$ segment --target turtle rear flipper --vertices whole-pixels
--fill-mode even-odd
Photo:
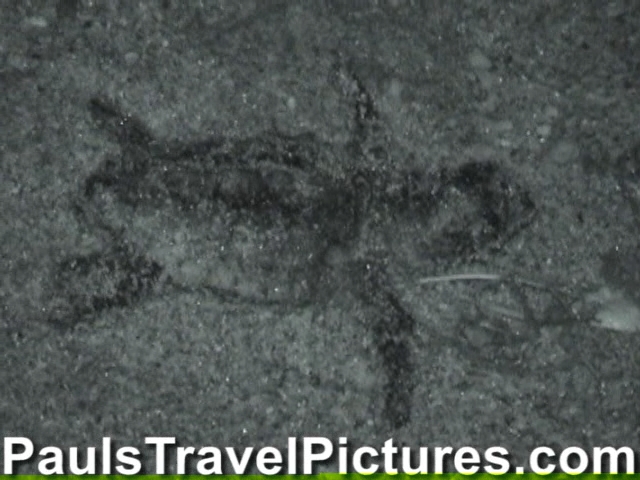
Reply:
[[[103,311],[113,308],[129,306],[149,295],[156,289],[164,269],[154,260],[134,252],[129,248],[119,246],[104,252],[94,252],[90,254],[70,257],[63,260],[57,265],[51,304],[49,308],[49,322],[62,326],[72,326],[78,323],[90,320]]]

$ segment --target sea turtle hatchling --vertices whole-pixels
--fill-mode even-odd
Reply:
[[[74,204],[82,225],[105,241],[98,251],[72,256],[58,263],[54,285],[56,300],[47,311],[50,321],[66,327],[91,320],[106,309],[129,306],[146,296],[168,289],[207,289],[222,298],[242,302],[319,305],[335,289],[351,289],[360,300],[370,306],[372,331],[387,376],[386,417],[396,427],[408,420],[413,385],[410,340],[414,334],[415,320],[399,299],[387,268],[433,261],[451,262],[497,248],[527,225],[536,209],[526,189],[496,162],[472,162],[436,171],[367,168],[367,133],[378,119],[371,96],[354,76],[356,132],[348,149],[326,144],[312,134],[288,135],[272,130],[250,138],[217,138],[188,145],[177,145],[155,138],[141,121],[110,100],[95,97],[89,104],[94,119],[119,142],[119,155],[107,158],[86,178]]]

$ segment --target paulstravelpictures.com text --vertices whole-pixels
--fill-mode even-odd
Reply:
[[[507,448],[496,446],[481,450],[471,447],[399,447],[392,438],[377,446],[352,446],[346,437],[340,437],[337,442],[324,437],[288,437],[286,449],[273,447],[187,446],[179,444],[175,437],[146,437],[141,446],[116,446],[110,437],[102,438],[99,446],[61,448],[54,446],[37,447],[31,439],[24,437],[5,437],[3,443],[4,475],[19,473],[21,465],[36,464],[39,473],[45,475],[71,475],[116,474],[125,475],[174,473],[207,475],[240,474],[255,472],[265,475],[296,474],[313,474],[334,465],[337,473],[386,474],[473,473],[503,474],[508,472],[525,473],[525,466],[512,465]],[[598,446],[588,451],[578,447],[570,447],[558,452],[549,447],[541,446],[531,450],[526,471],[539,474],[558,473],[635,473],[636,452],[628,447]]]

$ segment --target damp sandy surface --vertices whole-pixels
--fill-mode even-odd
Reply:
[[[308,6],[249,2],[184,7],[175,2],[153,2],[105,7],[86,2],[30,2],[29,7],[7,4],[0,13],[0,83],[5,94],[0,102],[1,261],[0,280],[2,384],[0,418],[5,435],[29,436],[42,445],[97,445],[107,434],[120,444],[141,444],[145,435],[173,435],[186,445],[284,445],[289,435],[348,435],[354,442],[373,443],[392,437],[409,445],[504,445],[523,463],[528,451],[539,444],[592,446],[609,444],[638,446],[637,423],[638,354],[633,334],[594,327],[597,308],[576,320],[566,307],[607,286],[636,303],[637,213],[637,37],[640,12],[621,3],[562,3],[437,2],[428,8],[401,1],[385,7],[373,2],[347,8],[331,1]],[[393,209],[378,208],[380,222],[395,225],[403,241],[391,242],[389,229],[377,229],[352,249],[333,249],[326,260],[333,267],[381,243],[395,296],[413,321],[410,329],[399,320],[384,328],[399,328],[410,361],[411,388],[398,398],[411,415],[389,423],[389,358],[380,345],[380,314],[387,308],[352,291],[352,266],[327,269],[317,301],[266,304],[226,298],[197,284],[222,284],[248,294],[260,293],[269,277],[282,282],[285,269],[276,263],[279,244],[273,240],[265,257],[255,250],[266,230],[243,219],[233,236],[208,238],[203,223],[151,205],[143,216],[117,203],[105,210],[112,226],[125,222],[129,240],[150,257],[159,258],[186,289],[161,289],[136,303],[106,310],[72,328],[59,329],[45,320],[57,266],[71,256],[109,250],[114,238],[74,212],[86,179],[122,149],[91,119],[87,101],[97,95],[113,98],[138,117],[155,137],[171,144],[194,144],[214,136],[246,140],[274,130],[292,136],[312,133],[318,144],[330,146],[323,170],[342,182],[344,165],[383,172],[418,171],[430,175],[474,161],[497,163],[528,192],[536,206],[537,217],[498,247],[478,255],[422,263],[409,237],[424,230],[406,221],[391,223]],[[503,285],[469,282],[419,283],[419,278],[468,272],[514,275],[559,291],[560,297],[525,288],[523,295],[534,316],[523,310],[522,296]],[[358,123],[348,99],[355,85],[342,72],[356,75],[372,99],[379,116],[372,131],[358,137]],[[202,267],[230,241],[237,260],[244,240],[252,270],[238,272],[237,262],[223,261],[220,268]],[[284,226],[281,238],[315,248],[318,237]],[[468,199],[450,190],[443,196],[453,210],[467,208]],[[285,240],[284,261],[303,262]],[[443,213],[428,225],[441,232],[447,217]],[[220,228],[226,218],[214,214],[210,228]],[[537,324],[522,326],[521,319],[534,318]]]

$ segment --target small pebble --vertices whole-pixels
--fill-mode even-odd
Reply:
[[[503,121],[498,121],[493,124],[493,131],[496,132],[508,132],[513,130],[513,125],[512,121],[508,120],[501,120]]]
[[[595,324],[599,327],[618,331],[631,333],[636,332],[640,332],[640,309],[637,305],[627,298],[621,297],[604,305],[602,309],[597,312],[595,316]]]
[[[578,160],[580,154],[580,150],[577,144],[571,140],[563,139],[550,150],[547,157],[550,162],[562,164],[572,164]]]
[[[38,16],[31,16],[33,17],[29,17],[24,20],[24,24],[29,27],[40,28],[47,28],[48,26],[48,22],[44,17]]]
[[[137,63],[139,59],[139,55],[135,52],[129,52],[125,54],[124,59],[126,64],[131,66]]]
[[[553,106],[550,105],[545,108],[544,112],[544,116],[548,119],[554,119],[558,117],[559,116],[559,112],[557,108]]]
[[[401,98],[400,97],[402,90],[402,85],[401,81],[395,78],[393,79],[392,79],[389,85],[389,89],[388,91],[389,95],[395,99]]]
[[[492,64],[490,60],[483,53],[478,50],[474,50],[469,56],[469,62],[472,68],[480,70],[488,70],[491,68]]]
[[[587,305],[596,305],[597,308],[592,325],[601,328],[623,332],[631,333],[640,332],[640,307],[624,292],[606,287],[604,287],[599,290],[586,296],[583,302]]]
[[[541,125],[536,128],[536,132],[540,137],[545,138],[549,136],[551,132],[551,126],[547,124],[542,124],[544,125]]]

